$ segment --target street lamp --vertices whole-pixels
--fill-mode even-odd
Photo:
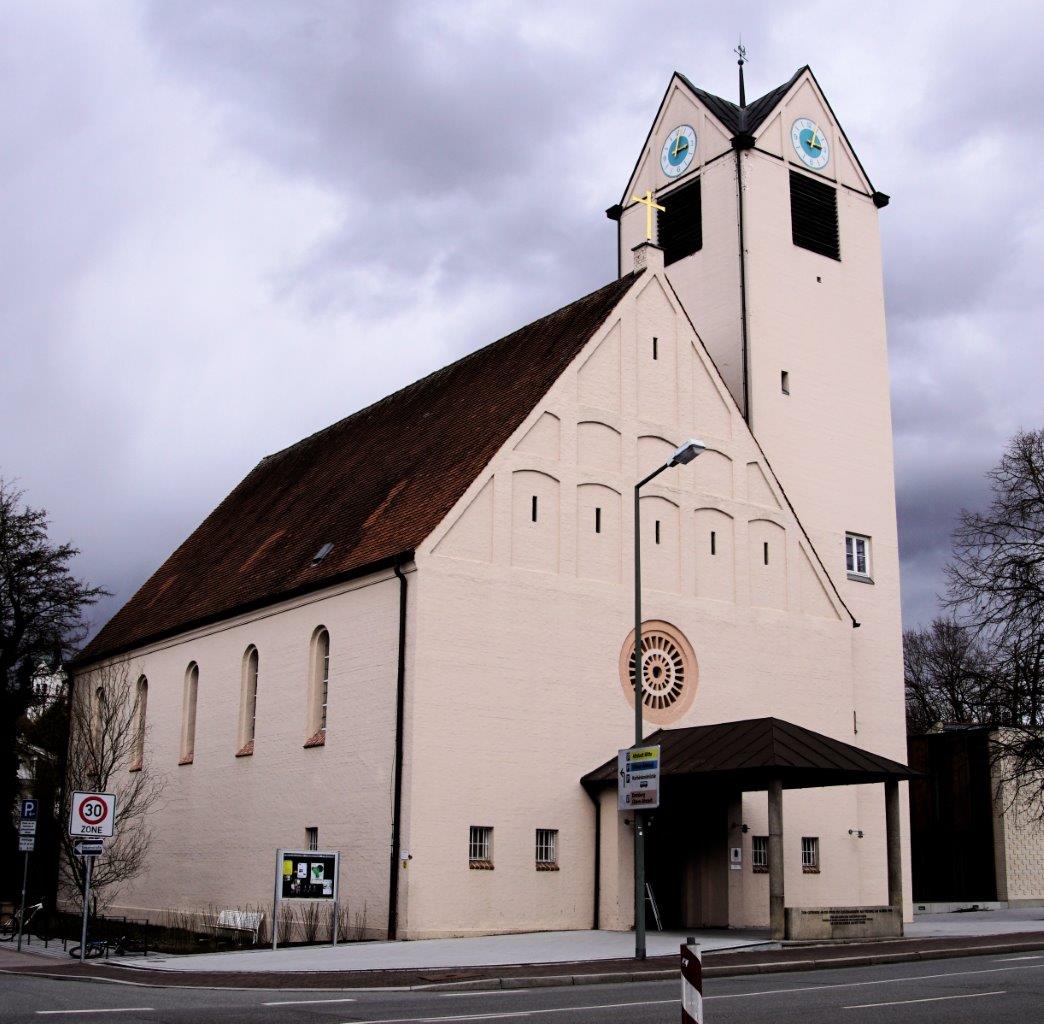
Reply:
[[[705,450],[706,446],[696,439],[689,439],[674,452],[669,460],[638,482],[634,488],[634,644],[633,681],[635,701],[635,747],[643,743],[643,713],[641,585],[640,554],[640,489],[668,468],[690,463]],[[635,924],[635,956],[642,961],[646,958],[644,840],[644,813],[636,809],[634,813],[634,902]]]

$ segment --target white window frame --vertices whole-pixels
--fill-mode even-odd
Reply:
[[[471,825],[469,829],[469,842],[468,851],[469,867],[492,867],[493,861],[493,826],[479,826]]]
[[[804,873],[819,873],[820,869],[820,856],[819,837],[802,837],[801,842],[801,859],[802,869]]]
[[[751,850],[751,864],[753,872],[762,873],[769,871],[769,836],[753,836]]]
[[[535,865],[538,870],[558,870],[558,840],[559,830],[539,828],[535,832]]]
[[[869,536],[852,532],[846,532],[845,539],[845,564],[848,575],[863,579],[872,579],[871,549],[871,540]],[[862,545],[862,569],[859,568],[860,560],[859,546]]]

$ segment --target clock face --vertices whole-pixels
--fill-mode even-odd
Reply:
[[[829,163],[829,144],[824,134],[817,123],[807,118],[799,118],[794,121],[791,132],[792,143],[799,158],[809,169],[822,170]]]
[[[697,138],[695,130],[690,125],[683,125],[674,129],[666,139],[661,154],[661,167],[665,175],[670,178],[678,177],[689,168],[694,158],[697,145]]]

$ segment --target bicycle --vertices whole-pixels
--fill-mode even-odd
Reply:
[[[88,939],[85,959],[98,958],[105,955],[109,952],[117,956],[136,955],[144,952],[144,947],[139,943],[133,943],[128,935],[122,935],[111,941],[102,939]],[[80,946],[78,945],[69,949],[69,955],[78,959],[80,955]]]
[[[107,941],[98,939],[92,940],[89,938],[84,959],[93,959],[102,957],[106,953],[107,945]],[[69,955],[75,959],[80,959],[81,945],[78,944],[68,950]]]
[[[43,907],[42,902],[26,908],[26,916],[20,927],[21,911],[16,911],[4,914],[0,919],[0,941],[11,941],[17,936],[20,930],[26,933],[33,918]]]

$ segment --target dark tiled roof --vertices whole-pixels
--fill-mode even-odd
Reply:
[[[677,74],[704,104],[733,135],[755,132],[794,84],[799,76],[808,68],[805,66],[797,70],[789,80],[743,107],[696,87],[692,82],[679,72]]]
[[[78,659],[81,664],[233,613],[320,587],[410,553],[429,535],[574,358],[636,280],[631,273],[272,456],[265,457],[99,632]],[[315,565],[312,559],[325,544],[333,544],[329,554]]]
[[[782,777],[784,788],[799,788],[866,783],[908,779],[919,774],[899,763],[846,743],[776,718],[763,718],[736,722],[656,731],[645,742],[661,745],[661,778],[699,777],[709,779],[728,775],[729,781],[751,790],[765,788],[772,776]],[[617,783],[617,757],[613,758],[582,778],[583,784],[596,786]]]

